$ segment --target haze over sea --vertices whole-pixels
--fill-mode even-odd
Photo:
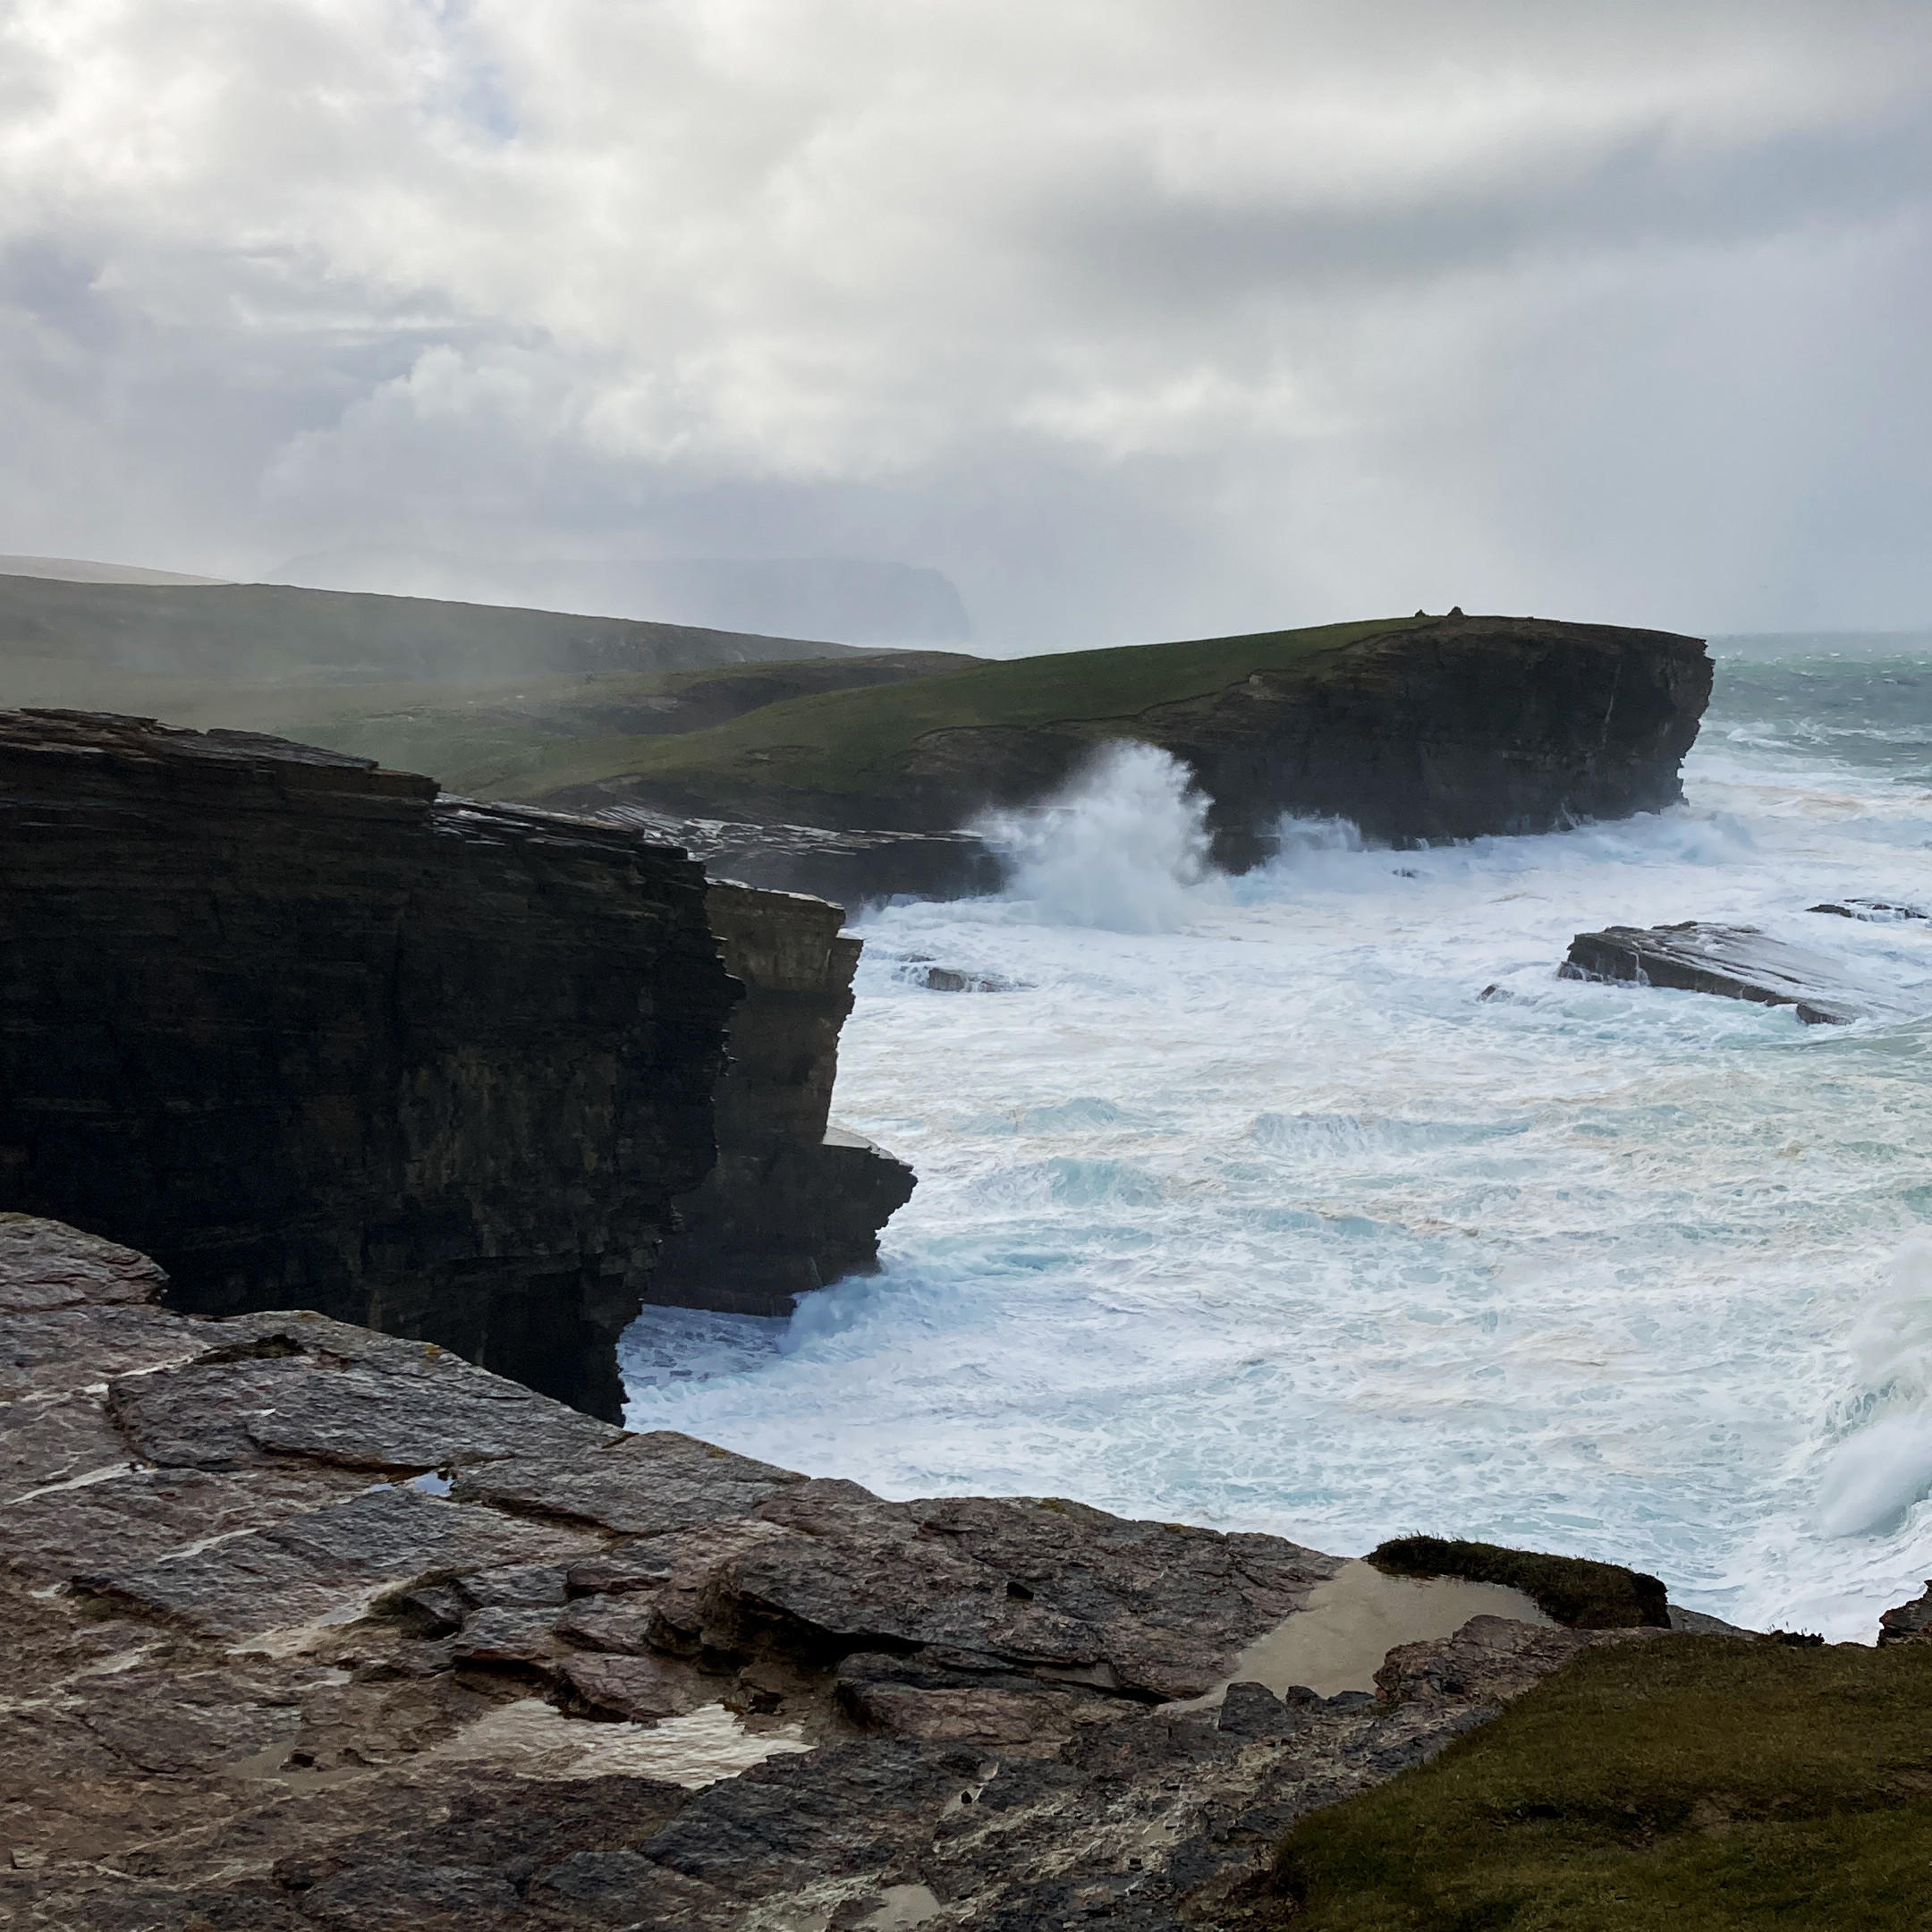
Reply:
[[[679,1428],[777,1462],[903,1496],[955,1492],[1058,1494],[1130,1514],[1277,1532],[1343,1554],[1413,1530],[1606,1557],[1657,1572],[1677,1602],[1748,1623],[1861,1638],[1932,1569],[1932,1021],[1806,1028],[1789,1010],[1555,977],[1572,934],[1614,922],[1738,921],[1807,945],[1932,1016],[1932,926],[1863,924],[1805,910],[1853,895],[1932,905],[1932,653],[1835,639],[1717,648],[1718,685],[1676,809],[1619,823],[1411,852],[1367,851],[1344,825],[1289,825],[1274,864],[1232,881],[1208,869],[1182,775],[1153,751],[1120,753],[1065,809],[1001,827],[1022,864],[1001,899],[894,908],[870,918],[834,1113],[916,1165],[920,1187],[886,1233],[884,1272],[809,1296],[789,1322],[649,1310],[625,1339],[632,1427]],[[935,993],[910,984],[909,956],[1020,984],[1009,992]]]

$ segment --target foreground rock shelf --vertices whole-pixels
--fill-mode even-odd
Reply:
[[[13,1924],[99,1928],[524,1928],[1056,1927],[1097,1911],[1140,1928],[1209,1920],[1260,1876],[1275,1837],[1294,1818],[1423,1760],[1585,1647],[1644,1633],[1563,1630],[1487,1614],[1388,1655],[1374,1697],[1230,1682],[1345,1565],[1281,1538],[1124,1521],[1053,1498],[885,1502],[850,1482],[814,1480],[674,1434],[626,1435],[433,1348],[295,1311],[208,1320],[157,1308],[160,1272],[140,1256],[43,1220],[0,1216],[0,1318],[6,1377],[4,1594],[13,1668],[0,1724],[0,1808],[12,1852],[0,1888]]]

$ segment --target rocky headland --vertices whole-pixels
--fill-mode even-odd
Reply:
[[[1346,818],[1373,838],[1399,845],[1542,829],[1662,808],[1681,797],[1679,772],[1708,699],[1713,669],[1700,640],[1653,631],[1455,613],[1427,617],[992,663],[894,686],[777,704],[709,731],[558,753],[547,775],[534,772],[520,794],[580,810],[629,805],[679,818],[871,832],[953,833],[989,809],[1021,807],[1051,796],[1105,743],[1123,739],[1157,746],[1182,762],[1208,800],[1217,860],[1237,870],[1266,858],[1281,814]]]
[[[80,713],[0,713],[0,1196],[9,1207],[82,1224],[160,1258],[177,1307],[213,1316],[295,1303],[446,1348],[605,1418],[621,1406],[614,1343],[646,1297],[674,1234],[668,1285],[704,1305],[782,1307],[797,1289],[871,1264],[877,1227],[911,1191],[909,1171],[826,1121],[855,952],[835,906],[740,889],[716,899],[728,967],[698,863],[625,827],[440,796],[434,781],[279,740]]]

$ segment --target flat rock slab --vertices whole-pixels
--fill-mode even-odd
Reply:
[[[83,1588],[122,1606],[213,1636],[248,1637],[346,1623],[368,1610],[377,1595],[426,1572],[572,1558],[584,1551],[583,1540],[493,1512],[384,1487],[270,1528],[215,1540],[206,1548],[141,1567],[79,1577]]]
[[[647,1537],[749,1514],[758,1504],[785,1487],[804,1482],[805,1478],[670,1430],[617,1437],[597,1448],[551,1447],[462,1472],[452,1492],[457,1498],[530,1514],[589,1522],[626,1535]]]
[[[145,1255],[53,1221],[10,1212],[0,1214],[0,1313],[22,1313],[79,1306],[139,1305],[154,1301],[168,1279],[163,1270]]]
[[[540,1450],[579,1455],[617,1439],[618,1429],[566,1411],[526,1388],[480,1370],[436,1345],[387,1337],[298,1312],[246,1318],[216,1346],[187,1363],[117,1378],[109,1388],[109,1411],[145,1460],[166,1466],[233,1470],[291,1456],[369,1470],[433,1470]]]
[[[1692,921],[1648,928],[1617,927],[1576,936],[1559,973],[1564,978],[1627,983],[1704,993],[1764,1004],[1792,1006],[1804,1022],[1843,1024],[1867,1018],[1905,1018],[1907,1010],[1890,994],[1848,980],[1837,962],[1822,954],[1771,937],[1757,928]]]
[[[792,1533],[761,1543],[719,1566],[712,1602],[747,1626],[782,1630],[792,1643],[835,1650],[925,1648],[963,1654],[1009,1668],[1079,1676],[1128,1697],[1164,1700],[1194,1696],[1211,1687],[1246,1644],[1294,1611],[1340,1566],[1337,1560],[1280,1539],[1121,1519],[1058,1498],[950,1498],[903,1504],[885,1502],[851,1483],[815,1480],[760,1504],[758,1517]]]

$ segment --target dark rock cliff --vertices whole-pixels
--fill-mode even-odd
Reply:
[[[646,1296],[650,1302],[758,1314],[787,1314],[797,1294],[877,1267],[877,1231],[914,1191],[913,1172],[868,1140],[828,1123],[840,1030],[853,1004],[851,987],[861,942],[841,935],[843,911],[818,899],[721,881],[708,888],[706,907],[726,967],[748,989],[729,1029],[730,1065],[716,1092],[717,1161],[696,1192],[678,1201],[682,1228],[669,1240]]]
[[[1157,744],[1188,766],[1208,797],[1219,861],[1238,869],[1267,855],[1269,829],[1281,813],[1350,818],[1370,837],[1402,843],[1546,831],[1581,819],[1616,818],[1671,805],[1682,796],[1680,771],[1709,698],[1713,669],[1700,640],[1667,633],[1524,618],[1455,616],[1364,640],[1289,670],[1258,672],[1234,684],[1123,720],[933,733],[912,748],[907,786],[932,823],[959,824],[979,804],[1012,804],[1047,794],[1108,736]]]
[[[636,1311],[679,1196],[698,1187],[714,1159],[713,1097],[737,987],[716,955],[698,865],[620,828],[438,798],[433,782],[281,741],[80,714],[0,714],[0,1206],[77,1221],[159,1258],[181,1307],[216,1314],[294,1302],[443,1345],[595,1413],[618,1412],[614,1337]]]
[[[1664,808],[1681,798],[1680,771],[1709,699],[1713,668],[1700,640],[1658,631],[1454,612],[1446,616],[992,663],[888,691],[850,691],[772,710],[766,719],[654,744],[629,770],[541,795],[543,803],[680,822],[679,838],[718,846],[721,870],[758,883],[873,897],[901,890],[944,897],[987,889],[997,857],[955,838],[983,814],[1048,801],[1109,742],[1144,742],[1171,752],[1208,797],[1217,862],[1241,870],[1269,856],[1281,815],[1348,818],[1372,839],[1398,845],[1549,829]]]

